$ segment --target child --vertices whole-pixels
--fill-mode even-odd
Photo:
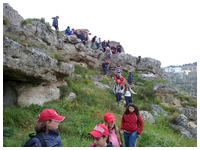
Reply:
[[[104,72],[104,76],[108,75],[107,74],[108,68],[108,64],[109,66],[110,62],[111,61],[107,60],[106,61],[102,63],[102,68]]]
[[[134,104],[133,103],[129,103],[122,117],[121,124],[121,134],[123,134],[124,132],[125,147],[135,147],[136,145],[136,141],[138,137],[140,137],[141,132],[142,133],[144,125],[143,122],[142,117],[140,116],[138,107]]]
[[[108,128],[103,124],[97,124],[91,132],[88,133],[91,134],[93,136],[94,142],[90,147],[113,147],[112,143],[110,142],[109,141],[108,137],[109,133]]]
[[[113,91],[116,96],[116,101],[119,106],[119,102],[122,98],[122,94],[123,90],[122,91],[123,87],[122,85],[121,87],[120,80],[116,80],[116,83],[114,84]]]
[[[136,94],[138,93],[136,93],[130,88],[128,84],[125,84],[124,91],[125,94],[123,95],[125,96],[126,106],[130,103],[132,103],[132,100],[131,93]]]
[[[52,109],[46,108],[48,109],[44,109],[38,116],[38,119],[36,123],[35,124],[35,129],[36,133],[40,133],[45,140],[46,144],[46,147],[62,147],[61,139],[57,131],[59,123],[65,119],[65,116],[62,116],[58,115],[56,111]],[[40,141],[36,136],[29,141],[29,146],[32,147],[42,147],[42,145]]]
[[[122,143],[120,133],[118,128],[115,122],[115,118],[113,114],[111,113],[106,113],[104,116],[104,124],[108,127],[109,133],[109,141],[112,142],[113,146],[116,147],[122,147]]]
[[[119,74],[119,76],[121,76],[122,70],[122,69],[119,63],[118,63],[115,69],[115,74]]]
[[[132,85],[134,81],[134,77],[131,71],[129,71],[129,73],[127,81],[130,87]]]
[[[55,27],[56,30],[58,31],[59,30],[58,23],[59,16],[55,16],[57,17],[52,17],[53,21],[52,26]]]

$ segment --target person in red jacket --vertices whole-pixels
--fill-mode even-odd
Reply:
[[[141,134],[143,130],[144,125],[143,122],[142,118],[139,113],[139,107],[132,103],[129,103],[122,117],[121,124],[121,134],[125,133],[124,134],[125,147],[135,147],[136,145],[136,141],[138,137],[140,137]]]

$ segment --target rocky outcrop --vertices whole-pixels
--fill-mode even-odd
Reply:
[[[12,8],[8,3],[3,3],[3,15],[7,20],[10,24],[16,25],[20,26],[22,21],[24,20],[23,17],[20,16],[17,11]]]

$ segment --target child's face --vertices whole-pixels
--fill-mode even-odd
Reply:
[[[128,108],[130,113],[134,112],[135,109],[133,108],[135,107],[129,106],[129,108]]]
[[[58,128],[59,122],[53,121],[47,121],[47,125],[49,130],[57,130]]]
[[[94,141],[95,147],[106,147],[107,145],[107,141],[106,143],[107,137],[102,137],[104,136],[96,138],[93,137]]]
[[[111,122],[108,123],[108,128],[111,129],[114,127],[115,123],[115,121]]]

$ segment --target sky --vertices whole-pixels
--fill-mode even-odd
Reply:
[[[52,17],[59,16],[59,30],[62,31],[68,27],[76,29],[89,29],[93,36],[101,37],[102,40],[107,40],[120,42],[126,53],[130,54],[133,56],[149,57],[161,61],[161,67],[166,67],[172,65],[180,65],[197,62],[197,48],[200,49],[199,42],[200,41],[199,34],[200,16],[198,0],[124,0],[103,0],[99,1],[91,0],[77,0],[49,1],[35,0],[33,1],[7,0],[3,3],[9,3],[11,7],[17,11],[24,19],[31,18],[45,18],[45,21],[51,24],[53,20]]]

